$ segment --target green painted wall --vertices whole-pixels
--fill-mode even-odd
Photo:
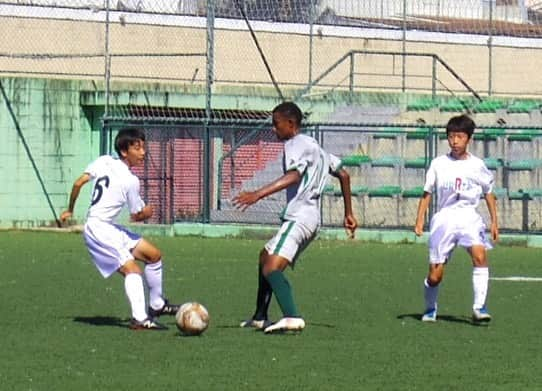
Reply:
[[[99,156],[101,120],[104,111],[105,97],[103,85],[91,81],[20,78],[1,78],[1,82],[5,89],[17,123],[25,138],[50,198],[57,216],[66,208],[73,181],[81,174],[89,162]],[[54,216],[38,180],[36,173],[19,137],[16,126],[4,99],[0,98],[0,133],[2,137],[0,144],[0,182],[4,185],[0,189],[0,203],[2,210],[0,217],[0,228],[28,228],[55,225]],[[201,88],[188,88],[184,86],[167,86],[152,84],[118,84],[112,85],[111,105],[145,105],[192,108],[205,108],[205,95]],[[276,103],[276,98],[270,90],[270,97],[251,98],[247,91],[233,87],[229,92],[213,98],[215,108],[270,110]],[[74,214],[74,220],[79,223],[83,222],[90,197],[90,186],[85,186],[81,192]]]
[[[17,122],[25,138],[37,167],[46,187],[57,215],[66,207],[68,193],[74,180],[84,169],[87,163],[97,155],[99,146],[99,121],[90,122],[80,106],[80,90],[86,87],[86,83],[77,81],[15,78],[3,78],[2,83],[12,107]],[[28,227],[48,225],[54,225],[54,218],[17,130],[15,123],[7,108],[6,101],[0,97],[0,132],[2,139],[0,146],[0,181],[3,185],[0,191],[0,204],[2,208],[0,219],[0,227]],[[86,200],[89,196],[88,189],[80,195],[83,202],[77,206],[76,216],[84,216]]]

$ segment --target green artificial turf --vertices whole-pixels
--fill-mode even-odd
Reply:
[[[1,311],[0,390],[428,390],[526,390],[540,387],[542,362],[540,333],[542,282],[491,281],[488,307],[494,318],[488,326],[475,325],[470,321],[472,297],[470,261],[463,250],[458,249],[447,267],[440,293],[438,323],[426,325],[419,320],[423,309],[422,284],[427,268],[427,248],[422,245],[398,245],[337,241],[314,241],[302,256],[294,271],[287,271],[299,308],[308,324],[303,333],[296,335],[269,335],[237,327],[240,321],[252,314],[255,298],[257,275],[257,255],[265,240],[181,238],[150,238],[164,253],[165,294],[174,302],[199,301],[209,309],[211,320],[209,329],[200,337],[182,337],[176,329],[173,317],[160,319],[170,328],[164,332],[128,330],[127,323],[130,313],[120,275],[103,280],[91,263],[80,234],[0,231],[0,305]],[[541,250],[518,247],[498,247],[490,253],[492,277],[516,276],[542,277]],[[278,308],[273,301],[271,313],[274,320],[280,316]]]

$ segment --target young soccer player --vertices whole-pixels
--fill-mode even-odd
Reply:
[[[426,176],[424,191],[419,203],[417,217],[414,231],[419,236],[423,234],[424,217],[430,203],[432,192],[436,191],[438,204],[437,212],[433,217],[430,224],[429,251],[429,271],[424,283],[425,310],[421,321],[435,322],[437,318],[437,300],[439,285],[442,280],[445,266],[457,244],[466,248],[472,259],[473,268],[472,279],[474,297],[472,317],[474,321],[488,322],[492,319],[486,308],[489,274],[488,269],[487,250],[493,248],[486,236],[486,227],[481,217],[476,210],[481,196],[485,199],[491,221],[490,229],[492,241],[497,241],[499,236],[495,198],[492,193],[493,176],[482,160],[469,153],[467,148],[475,128],[475,123],[466,114],[450,118],[446,128],[446,132],[450,149],[450,153],[435,158],[431,163]]]
[[[101,156],[87,166],[83,174],[74,182],[70,196],[68,209],[61,214],[61,220],[65,221],[72,216],[76,200],[82,187],[92,179],[93,191],[83,235],[88,250],[99,271],[105,279],[117,271],[124,276],[125,291],[132,309],[131,329],[161,330],[166,328],[153,319],[161,315],[174,315],[180,306],[171,304],[162,295],[162,253],[152,244],[138,235],[115,223],[116,218],[124,206],[128,207],[132,221],[140,221],[150,218],[153,212],[151,206],[144,203],[139,194],[139,180],[129,169],[142,163],[145,157],[145,135],[141,129],[127,128],[119,131],[115,139],[115,149],[120,159],[109,156]],[[149,288],[149,307],[147,312],[145,305],[145,295],[142,274]],[[145,265],[143,273],[136,260],[143,261]]]
[[[339,179],[343,195],[345,212],[344,225],[350,236],[354,235],[358,223],[352,213],[351,200],[350,179],[348,173],[340,167],[340,159],[325,152],[312,137],[300,133],[302,113],[298,106],[291,102],[284,102],[275,107],[272,115],[273,129],[279,140],[284,141],[283,176],[255,191],[242,192],[233,199],[234,205],[243,210],[263,198],[286,188],[287,205],[282,214],[282,224],[276,235],[266,243],[259,256],[258,288],[255,312],[251,319],[241,323],[241,327],[254,327],[268,333],[283,331],[300,331],[306,326],[295,304],[291,287],[284,273],[285,268],[289,265],[293,267],[298,256],[315,237],[320,227],[320,199],[329,173]],[[268,309],[273,292],[283,314],[283,318],[274,324],[268,321]]]

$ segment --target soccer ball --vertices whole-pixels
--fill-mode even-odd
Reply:
[[[181,305],[181,306],[176,314],[176,323],[178,328],[183,335],[192,336],[199,335],[205,331],[208,327],[210,318],[207,309],[201,304],[197,302],[188,302]]]

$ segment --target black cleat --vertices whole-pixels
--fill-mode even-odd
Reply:
[[[129,328],[133,330],[156,330],[160,331],[167,330],[167,327],[161,324],[156,322],[152,319],[151,318],[147,318],[141,321],[135,320],[137,319],[132,318],[130,322]]]
[[[162,308],[157,310],[152,308],[150,305],[148,309],[148,314],[153,318],[158,317],[162,315],[176,315],[180,307],[180,305],[170,304],[167,299],[164,299],[164,304]]]

